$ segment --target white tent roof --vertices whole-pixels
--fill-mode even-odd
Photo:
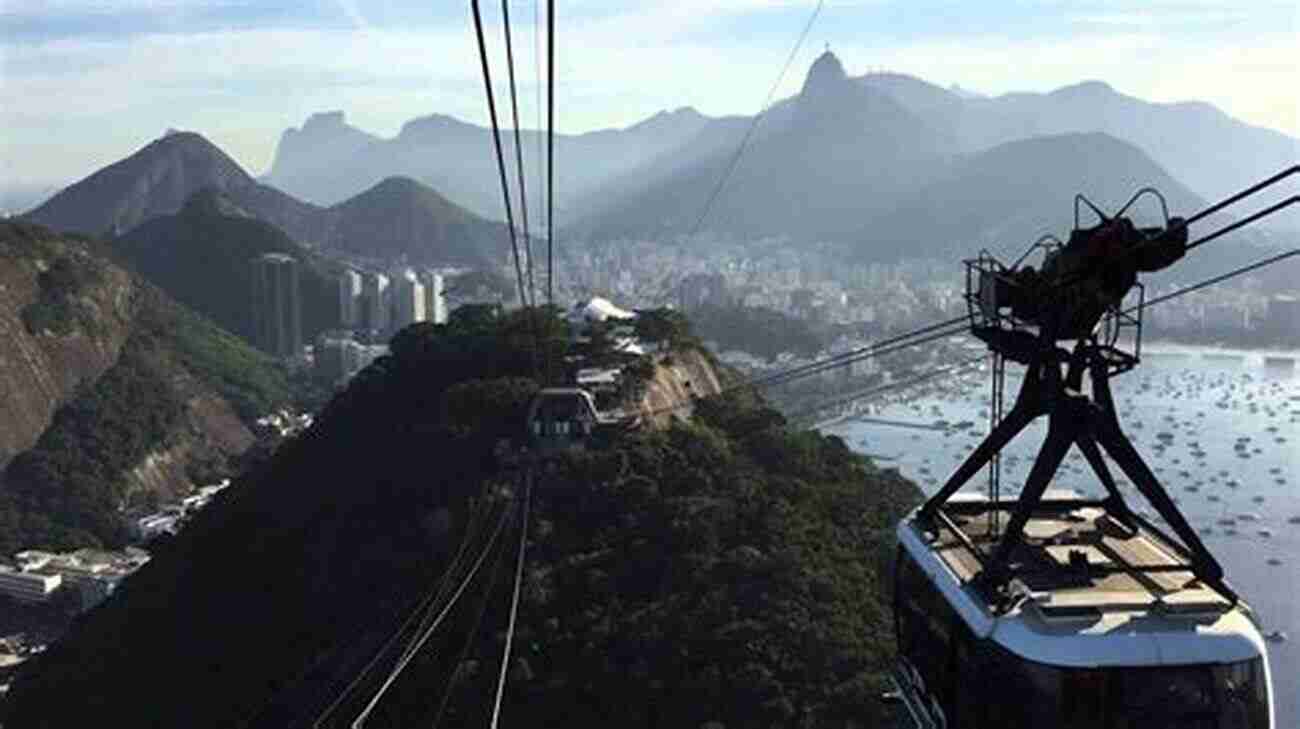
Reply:
[[[599,297],[594,297],[585,304],[578,304],[574,308],[571,318],[589,321],[604,321],[611,318],[618,319],[631,319],[636,317],[634,313],[621,309],[605,298]]]

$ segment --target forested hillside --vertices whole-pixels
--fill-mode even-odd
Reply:
[[[568,453],[535,473],[524,584],[504,715],[529,725],[697,727],[714,720],[728,726],[874,726],[892,634],[881,578],[897,518],[920,497],[916,486],[850,452],[841,440],[786,428],[780,415],[755,399],[699,400],[694,420],[603,438],[586,451]],[[480,307],[458,310],[448,325],[415,324],[394,338],[391,355],[374,363],[328,406],[314,427],[225,492],[182,535],[16,681],[6,727],[79,725],[109,714],[142,726],[309,726],[399,624],[417,598],[434,588],[467,531],[483,536],[484,510],[519,508],[526,463],[503,454],[503,437],[518,445],[527,403],[535,388],[533,322]],[[431,721],[452,675],[447,726],[482,723],[499,659],[509,580],[503,571],[494,592],[475,586],[448,626],[413,663],[367,726],[412,726]],[[557,326],[542,334],[559,362],[566,351]],[[474,632],[473,616],[487,593],[483,629]],[[325,726],[351,725],[341,712]],[[74,693],[78,703],[52,700]]]
[[[5,297],[0,300],[0,322],[9,338],[4,358],[0,358],[0,431],[9,437],[0,479],[0,554],[8,555],[19,549],[122,545],[126,538],[122,509],[184,492],[199,476],[221,470],[254,440],[245,423],[292,400],[286,375],[274,362],[106,260],[102,243],[59,236],[36,226],[9,222],[0,226],[0,278],[5,282]]]
[[[113,251],[142,276],[167,292],[170,296],[249,342],[256,342],[252,292],[254,288],[251,261],[267,253],[287,254],[301,263],[298,270],[303,336],[309,341],[324,330],[338,327],[339,317],[337,287],[325,262],[278,228],[245,212],[219,191],[208,188],[193,194],[178,214],[153,218],[112,241]]]

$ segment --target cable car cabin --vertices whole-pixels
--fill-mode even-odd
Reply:
[[[1025,541],[1013,560],[1013,600],[993,606],[978,587],[982,548],[994,543],[1007,518],[992,520],[988,499],[956,497],[947,504],[951,525],[926,532],[915,511],[898,526],[894,603],[898,658],[893,678],[916,727],[931,729],[979,728],[1146,729],[1273,729],[1267,647],[1249,608],[1195,581],[1183,550],[1145,526],[1127,526],[1107,512],[1102,502],[1062,499],[1056,490],[1033,513],[1025,529]]]
[[[542,451],[551,451],[579,446],[596,432],[597,426],[602,420],[592,395],[585,390],[578,388],[545,388],[534,397],[529,410],[527,424],[530,443]]]

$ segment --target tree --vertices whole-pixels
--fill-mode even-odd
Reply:
[[[465,432],[484,436],[503,437],[515,436],[523,432],[528,409],[539,388],[536,382],[528,378],[506,377],[488,380],[471,380],[455,384],[448,389],[444,398],[446,418],[449,425]]]
[[[674,346],[686,343],[691,337],[691,328],[690,323],[682,312],[665,307],[651,310],[639,311],[635,321],[634,330],[637,337],[646,341],[668,344]]]

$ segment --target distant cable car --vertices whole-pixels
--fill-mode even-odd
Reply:
[[[529,441],[540,450],[551,450],[567,448],[581,443],[592,435],[600,418],[593,396],[585,390],[578,388],[547,388],[540,391],[534,398],[531,404],[527,421]]]

